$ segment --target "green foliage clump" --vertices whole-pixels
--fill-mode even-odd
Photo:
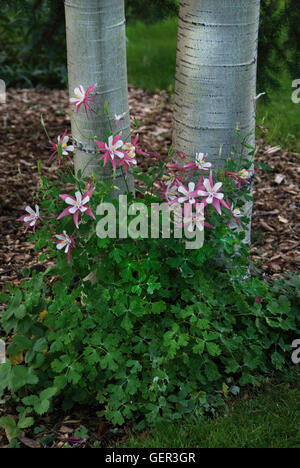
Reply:
[[[98,240],[98,257],[92,269],[97,279],[96,284],[84,279],[90,271],[90,258],[95,255],[95,247],[91,242],[81,254],[75,252],[72,266],[68,265],[65,258],[58,258],[56,266],[23,282],[19,288],[11,289],[10,296],[1,297],[9,304],[0,321],[7,334],[14,334],[7,350],[9,361],[0,367],[0,392],[3,397],[8,389],[22,405],[22,418],[29,423],[32,415],[45,413],[59,404],[66,410],[77,404],[88,404],[94,406],[100,414],[117,425],[131,419],[139,426],[190,416],[198,416],[221,404],[221,394],[235,393],[240,386],[260,384],[266,376],[283,369],[291,360],[291,344],[299,332],[299,278],[283,280],[271,287],[257,278],[243,279],[244,265],[235,254],[236,234],[219,227],[214,242],[207,242],[202,249],[189,251],[177,240],[148,240],[116,243],[108,239]],[[216,266],[216,256],[223,248],[227,253],[227,260],[234,258],[229,270]],[[40,244],[46,243],[49,231],[45,226],[40,234]]]

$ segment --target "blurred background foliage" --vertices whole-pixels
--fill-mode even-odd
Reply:
[[[67,84],[64,0],[0,0],[1,13],[0,22],[0,78],[4,80],[8,87],[32,87],[65,88]],[[266,91],[268,96],[261,105],[266,116],[274,121],[270,135],[271,139],[277,138],[279,144],[283,137],[286,143],[292,147],[298,145],[297,137],[300,133],[299,107],[291,103],[292,81],[300,77],[300,0],[262,0],[259,45],[258,76],[258,92]],[[159,89],[166,89],[172,92],[174,88],[174,81],[176,54],[178,0],[125,0],[127,23],[127,46],[129,83],[154,92]],[[287,106],[290,106],[289,119],[285,116]]]
[[[63,0],[0,0],[1,11],[0,26],[0,53],[1,77],[10,86],[17,86],[62,87],[66,86],[66,52],[65,37],[64,4]],[[262,0],[260,37],[259,44],[259,71],[258,76],[260,88],[279,86],[278,76],[283,66],[289,71],[300,76],[300,0]],[[175,45],[170,52],[170,58],[165,67],[170,66],[171,79],[158,81],[156,88],[165,88],[173,84],[173,78],[175,66],[176,44],[176,19],[172,21],[161,23],[164,19],[177,16],[179,0],[125,0],[128,25],[128,34],[130,42],[139,42],[133,46],[143,45],[143,34],[149,28],[149,24],[158,23],[157,27],[150,29],[153,42],[153,51],[155,56],[156,46],[161,46],[167,49]],[[161,69],[156,65],[154,72]],[[169,44],[164,44],[167,36]],[[147,28],[143,28],[143,24],[147,24]]]

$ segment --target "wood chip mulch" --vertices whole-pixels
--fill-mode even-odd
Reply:
[[[37,160],[42,159],[45,175],[55,178],[55,165],[51,166],[47,165],[50,151],[44,148],[48,143],[40,122],[41,115],[43,115],[50,137],[54,140],[70,126],[68,95],[66,91],[58,90],[20,90],[10,89],[7,94],[7,106],[1,105],[0,122],[0,266],[0,286],[19,282],[22,268],[38,264],[37,256],[23,231],[24,226],[15,219],[23,215],[26,204],[34,205],[34,194],[39,181],[37,170]],[[291,154],[278,147],[266,146],[262,138],[258,143],[259,147],[256,170],[252,257],[260,266],[267,276],[277,277],[289,271],[296,271],[300,257],[300,184],[300,166],[297,154]],[[137,119],[142,125],[138,130],[142,148],[149,152],[156,152],[166,157],[171,143],[172,127],[172,98],[165,93],[153,95],[140,89],[129,87],[129,99],[132,119]],[[267,171],[261,167],[260,163],[266,164],[273,169]],[[151,159],[149,165],[156,161]]]

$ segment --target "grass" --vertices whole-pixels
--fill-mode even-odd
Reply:
[[[120,444],[117,448],[300,448],[300,388],[293,388],[286,384],[279,384],[255,395],[245,395],[236,401],[234,405],[221,416],[214,419],[203,418],[196,422],[188,424],[166,424],[141,434],[132,434],[125,446]]]
[[[174,81],[176,58],[177,32],[177,19],[169,19],[153,25],[146,25],[140,22],[127,26],[127,39],[128,72],[129,82],[133,85],[154,92],[160,89],[174,90]],[[265,116],[265,124],[268,129],[264,139],[271,144],[279,145],[290,150],[300,152],[300,104],[294,104],[291,99],[293,90],[291,81],[300,77],[291,77],[283,71],[279,80],[282,88],[275,90],[258,90],[259,92],[267,91],[268,99],[263,98],[259,101],[260,117]]]
[[[177,31],[177,21],[173,19],[169,19],[162,22],[151,25],[146,25],[140,22],[127,26],[127,35],[128,79],[131,84],[148,90],[154,92],[158,89],[167,89],[171,91],[174,89],[174,82],[176,59]]]
[[[277,144],[289,150],[300,153],[300,104],[293,103],[291,98],[292,94],[295,90],[292,86],[293,79],[286,73],[282,72],[280,79],[281,88],[277,90],[267,90],[269,99],[265,102],[263,100],[258,103],[261,114],[265,119],[265,124],[267,128],[267,132],[265,136],[266,141],[272,144]]]

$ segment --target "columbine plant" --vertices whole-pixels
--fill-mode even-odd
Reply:
[[[31,239],[37,250],[44,249],[39,261],[51,260],[45,273],[23,272],[30,278],[1,298],[9,306],[1,315],[1,325],[7,334],[7,363],[0,366],[0,399],[7,399],[8,407],[16,407],[20,414],[20,422],[10,421],[10,427],[24,429],[34,424],[31,415],[46,413],[61,404],[65,410],[75,405],[92,404],[98,416],[118,425],[130,420],[140,428],[166,420],[177,421],[185,416],[199,418],[212,407],[216,411],[222,402],[231,393],[236,395],[241,385],[259,385],[263,380],[262,374],[280,370],[290,357],[290,332],[299,333],[299,291],[293,295],[300,282],[280,284],[275,292],[257,278],[244,279],[249,263],[249,248],[243,242],[243,228],[249,220],[243,216],[243,204],[250,198],[249,189],[252,176],[252,161],[242,157],[227,162],[224,168],[199,150],[194,161],[189,161],[184,154],[171,154],[164,162],[160,156],[140,150],[137,135],[132,140],[119,129],[123,116],[117,116],[106,138],[95,137],[96,164],[120,173],[126,182],[130,175],[136,179],[136,196],[127,189],[128,203],[143,202],[145,209],[136,223],[140,225],[150,212],[152,204],[163,202],[171,216],[170,236],[163,237],[163,227],[159,226],[158,232],[129,238],[123,235],[118,238],[117,226],[129,230],[133,215],[123,216],[117,200],[112,200],[111,187],[92,175],[87,178],[84,173],[73,174],[68,157],[72,158],[73,143],[65,135],[50,145],[52,164],[57,154],[57,177],[50,182],[38,167],[41,178],[35,210],[27,206],[25,215],[18,219],[25,223],[26,230],[32,229]],[[106,227],[115,235],[104,237],[98,236],[98,225],[104,218],[97,208],[107,201],[115,208],[116,216]],[[175,237],[178,224],[189,234],[206,233],[203,248],[187,250],[183,239]],[[89,104],[94,85],[86,91],[79,85],[71,102],[79,112],[84,111],[93,118]],[[146,173],[141,169],[140,159],[151,157],[153,163]],[[0,426],[7,423],[7,418],[0,418]],[[231,229],[236,224],[240,229]]]
[[[189,231],[198,230],[202,231],[205,226],[212,228],[220,224],[220,220],[216,221],[213,209],[221,217],[221,221],[226,227],[234,219],[238,224],[242,224],[243,219],[238,204],[242,198],[241,193],[247,186],[252,173],[250,169],[243,167],[237,167],[235,171],[229,170],[220,171],[209,162],[209,155],[199,152],[195,156],[195,161],[188,161],[183,153],[178,154],[178,163],[168,161],[159,164],[151,170],[151,177],[147,177],[145,186],[145,176],[138,166],[138,157],[149,157],[149,155],[138,146],[139,136],[137,135],[129,142],[120,129],[120,123],[125,115],[115,116],[114,131],[106,140],[94,139],[96,154],[95,163],[103,167],[110,164],[114,173],[121,170],[127,186],[127,179],[131,171],[136,178],[141,180],[145,187],[138,186],[136,191],[142,193],[143,197],[151,195],[153,201],[167,202],[170,208],[176,203],[181,204],[183,216],[187,216],[182,225],[189,225]],[[69,206],[62,209],[55,217],[51,219],[51,213],[47,213],[47,218],[54,232],[52,234],[62,242],[56,243],[58,250],[64,250],[70,262],[70,251],[76,247],[72,236],[68,236],[66,228],[72,228],[67,223],[55,225],[54,220],[62,222],[64,218],[72,218],[76,228],[80,233],[78,248],[82,248],[85,242],[91,242],[91,231],[88,232],[85,215],[96,221],[92,208],[98,206],[101,201],[105,201],[105,196],[99,187],[95,177],[88,180],[84,178],[84,173],[75,178],[67,169],[66,178],[62,177],[62,193],[67,183],[74,183],[74,194],[60,193],[59,198]],[[49,162],[57,155],[58,169],[64,171],[62,164],[64,156],[68,162],[72,162],[73,153],[76,149],[70,141],[66,130],[62,137],[58,136],[56,144],[52,140],[49,147],[52,151]],[[75,98],[70,98],[70,103],[75,107],[78,114],[82,105],[87,115],[93,117],[89,103],[98,103],[90,98],[90,94],[96,89],[96,84],[86,90],[80,85],[74,90]],[[35,212],[27,206],[28,215],[19,218],[27,224],[26,231],[32,226],[34,231],[38,220],[41,220],[38,205]],[[206,211],[200,212],[197,207],[202,204]],[[189,205],[189,214],[185,215],[185,205]],[[65,234],[58,234],[54,231],[63,231]],[[60,206],[57,199],[54,206]],[[132,195],[128,191],[127,195],[132,199]],[[210,232],[209,237],[214,235]],[[234,184],[238,187],[237,191]]]

